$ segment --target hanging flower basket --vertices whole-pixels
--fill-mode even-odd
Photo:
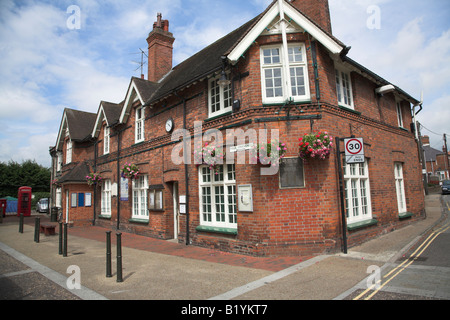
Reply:
[[[134,164],[130,163],[125,163],[121,171],[121,177],[133,180],[137,178],[140,172],[138,167]]]
[[[331,151],[333,144],[333,138],[326,131],[322,132],[313,132],[315,133],[306,134],[301,138],[299,138],[299,156],[305,160],[309,158],[325,160],[329,155]]]
[[[261,164],[265,164],[278,165],[280,161],[285,155],[287,151],[287,147],[286,143],[276,141],[273,145],[276,146],[277,152],[272,152],[272,143],[260,144],[256,145],[257,157],[257,162]]]
[[[86,179],[89,186],[96,185],[101,182],[102,178],[99,174],[94,173],[90,173],[90,174],[86,176]]]
[[[203,147],[199,147],[194,151],[194,155],[196,163],[200,163],[204,165],[208,165],[210,169],[214,171],[216,175],[219,173],[220,167],[224,162],[225,156],[225,150],[221,147],[217,147],[206,142]]]

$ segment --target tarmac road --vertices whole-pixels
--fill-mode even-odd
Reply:
[[[349,250],[348,254],[325,255],[314,257],[257,258],[226,253],[123,233],[122,237],[123,265],[123,282],[117,282],[115,233],[112,237],[112,278],[106,278],[105,229],[94,227],[69,229],[68,256],[64,257],[58,253],[58,236],[41,235],[39,244],[34,242],[34,217],[28,218],[22,234],[18,232],[17,218],[6,217],[0,227],[0,300],[102,300],[178,300],[177,308],[168,311],[178,314],[185,312],[198,312],[189,301],[195,301],[198,306],[201,300],[206,305],[214,302],[207,300],[218,300],[223,306],[222,315],[226,312],[225,303],[239,303],[243,301],[259,304],[276,300],[285,301],[308,300],[335,300],[353,299],[367,289],[368,277],[373,276],[373,268],[380,268],[383,276],[396,267],[438,227],[446,225],[448,209],[446,203],[441,207],[440,194],[430,194],[426,200],[427,218]],[[406,299],[412,297],[418,299],[450,299],[448,287],[437,289],[397,290],[407,287],[400,281],[405,281],[398,276],[375,294],[372,299]],[[409,272],[438,272],[441,276],[439,283],[449,283],[448,249],[441,253],[439,242],[448,243],[450,235],[446,229],[426,249],[438,251],[437,256],[447,256],[445,262],[436,262],[425,250],[422,257],[430,257],[421,265],[417,260],[405,270]],[[79,282],[81,289],[68,288]],[[227,310],[238,313],[238,308]],[[409,283],[416,283],[410,278]]]

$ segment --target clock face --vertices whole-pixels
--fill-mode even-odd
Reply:
[[[172,131],[173,127],[173,119],[168,119],[166,122],[166,131],[168,132]]]

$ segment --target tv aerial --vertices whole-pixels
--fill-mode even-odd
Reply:
[[[139,68],[141,72],[141,75],[143,75],[143,68],[146,63],[147,65],[147,63],[144,59],[144,55],[148,58],[147,54],[140,48],[139,47],[140,52],[132,53],[133,54],[140,54],[141,56],[141,60],[140,62],[136,61],[132,61],[132,62],[138,64],[139,66],[133,71],[137,71]]]

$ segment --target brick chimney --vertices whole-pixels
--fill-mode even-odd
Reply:
[[[157,13],[157,21],[153,24],[153,29],[149,34],[147,39],[148,45],[148,80],[154,82],[158,81],[172,69],[173,45],[175,39],[172,33],[169,32],[169,20],[162,20],[162,13]]]
[[[422,137],[422,143],[424,146],[428,146],[430,145],[430,141],[429,136],[425,135],[423,136]]]
[[[325,31],[332,34],[331,20],[328,0],[288,0],[289,3],[298,9],[317,24]]]

